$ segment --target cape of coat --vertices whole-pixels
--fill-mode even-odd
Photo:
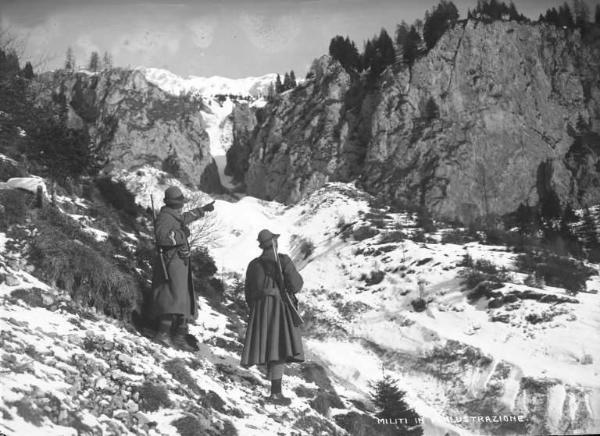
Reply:
[[[177,209],[163,206],[156,219],[155,231],[157,244],[163,248],[164,258],[170,280],[166,280],[161,264],[160,258],[158,254],[154,257],[153,268],[152,291],[150,305],[150,318],[154,319],[162,315],[172,314],[183,315],[189,322],[197,319],[197,309],[191,270],[188,258],[180,256],[181,251],[189,250],[189,245],[185,229],[188,224],[205,214],[199,209],[183,213]]]
[[[263,267],[263,262],[271,262],[274,268],[277,268],[274,255],[267,251],[258,258],[252,260],[247,268],[245,286],[245,297],[250,309],[250,314],[241,357],[241,366],[248,367],[255,365],[265,365],[271,362],[304,362],[304,354],[299,327],[294,326],[293,319],[289,308],[281,298],[276,278],[271,276]],[[280,260],[285,282],[289,291],[296,293],[300,291],[303,285],[303,280],[288,255],[280,255]]]

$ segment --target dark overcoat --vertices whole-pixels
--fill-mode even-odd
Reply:
[[[267,251],[258,258],[252,260],[247,268],[245,286],[245,297],[250,309],[250,314],[241,357],[241,366],[248,367],[254,365],[264,365],[270,362],[280,361],[289,362],[304,362],[304,354],[299,327],[294,326],[293,319],[289,308],[282,300],[276,280],[265,273],[260,260],[275,263],[275,255]],[[288,255],[280,255],[280,261],[285,281],[289,290],[294,293],[299,292],[303,285],[303,280]]]
[[[189,253],[189,244],[185,229],[189,223],[203,216],[204,212],[200,208],[189,212],[181,213],[180,209],[163,206],[156,219],[155,231],[157,244],[163,249],[163,256],[167,269],[169,280],[166,280],[159,256],[155,256],[153,267],[152,292],[150,305],[151,319],[162,315],[171,314],[183,315],[189,321],[193,321],[197,316],[197,309],[191,270],[189,263],[189,257],[182,256],[183,252],[187,249]]]

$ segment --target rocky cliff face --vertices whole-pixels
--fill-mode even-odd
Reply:
[[[109,169],[133,169],[146,163],[173,173],[185,183],[208,192],[215,192],[221,189],[217,168],[211,155],[209,139],[201,112],[205,108],[201,98],[173,96],[150,83],[140,70],[112,70],[92,75],[88,73],[67,74],[59,72],[42,76],[36,90],[42,103],[66,104],[67,123],[70,127],[87,129],[98,150],[99,154],[107,159]]]
[[[351,78],[339,64],[324,57],[314,62],[312,69],[313,78],[291,91],[285,92],[275,104],[267,105],[259,115],[258,127],[252,136],[250,144],[240,145],[240,149],[250,150],[248,170],[245,175],[246,191],[251,195],[284,202],[296,202],[328,181],[347,179],[353,171],[355,160],[353,156],[356,152],[353,141],[348,138],[348,124],[344,117],[347,96],[352,84]]]
[[[359,179],[365,190],[404,205],[424,205],[438,216],[469,221],[479,216],[509,213],[521,203],[536,204],[548,189],[554,190],[562,201],[580,206],[599,202],[600,128],[600,42],[583,40],[579,33],[545,25],[529,25],[512,22],[481,23],[469,20],[448,31],[428,54],[416,62],[412,69],[386,70],[374,88],[366,89],[357,78],[352,79],[337,62],[325,57],[315,62],[309,80],[265,108],[265,120],[259,125],[246,148],[251,150],[245,181],[249,194],[293,203],[328,181]]]

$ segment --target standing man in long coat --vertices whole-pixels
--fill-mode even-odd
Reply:
[[[245,291],[245,299],[251,311],[241,358],[241,366],[248,367],[255,365],[267,365],[267,377],[271,380],[271,393],[267,400],[275,404],[289,405],[292,400],[282,395],[281,388],[284,365],[290,362],[304,362],[304,356],[300,330],[294,323],[290,309],[281,297],[281,292],[286,292],[282,287],[295,294],[300,291],[303,285],[303,279],[296,269],[291,259],[286,255],[278,255],[280,267],[277,263],[277,235],[265,229],[258,234],[259,247],[263,250],[262,254],[250,262],[246,272]],[[280,270],[283,276],[283,284],[281,279]]]
[[[155,257],[153,270],[151,310],[154,319],[158,319],[159,324],[155,340],[164,345],[173,346],[188,350],[194,350],[185,339],[188,322],[196,320],[197,314],[196,300],[190,265],[190,248],[188,238],[190,234],[188,224],[204,216],[206,212],[214,210],[213,203],[182,213],[183,204],[188,201],[178,187],[172,186],[165,191],[164,204],[156,218],[155,229],[156,242],[162,252],[162,261],[159,254]],[[164,275],[163,263],[166,269],[168,278]]]

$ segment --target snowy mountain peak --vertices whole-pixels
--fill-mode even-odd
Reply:
[[[140,68],[147,80],[169,93],[177,95],[190,92],[198,93],[208,97],[218,95],[239,95],[245,97],[252,97],[257,98],[266,94],[270,85],[275,82],[276,74],[268,74],[258,77],[250,77],[239,79],[234,79],[218,76],[207,77],[191,76],[184,78],[173,73],[167,70],[155,68]]]

